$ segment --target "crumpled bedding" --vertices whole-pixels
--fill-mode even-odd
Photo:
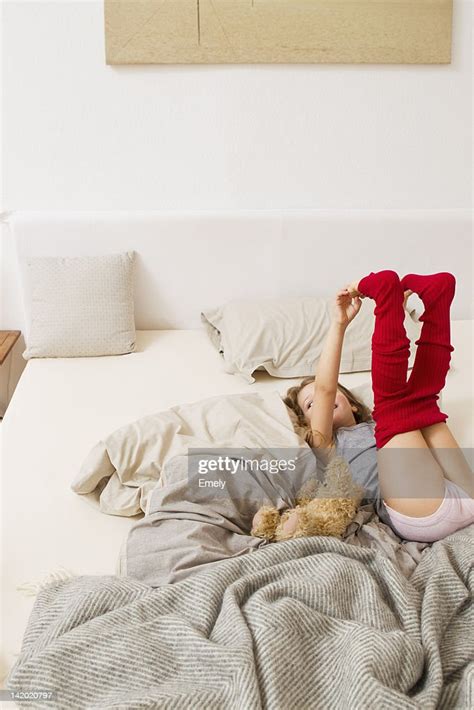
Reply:
[[[167,466],[167,476],[176,479],[163,487],[156,487],[150,499],[149,513],[131,528],[121,550],[117,570],[122,575],[127,575],[152,586],[157,586],[178,582],[196,573],[214,566],[223,560],[248,553],[272,543],[250,535],[252,517],[263,502],[272,504],[279,509],[292,506],[299,485],[317,476],[324,476],[323,468],[316,470],[312,456],[302,455],[296,483],[292,478],[292,487],[274,481],[266,489],[266,500],[256,494],[250,499],[222,496],[196,502],[189,490],[187,457],[174,457]],[[350,545],[376,550],[386,555],[399,569],[404,576],[410,577],[428,544],[403,541],[386,525],[380,521],[371,503],[359,508],[357,515],[346,531],[343,539]]]
[[[286,407],[277,391],[265,394],[255,393],[212,397],[189,404],[178,405],[168,410],[144,417],[117,430],[95,445],[85,460],[72,485],[75,492],[86,496],[99,505],[101,512],[114,515],[132,516],[147,512],[147,505],[151,494],[157,484],[166,486],[167,480],[163,474],[165,464],[175,456],[187,455],[189,448],[240,449],[303,448],[307,446],[294,430]]]
[[[53,693],[52,700],[34,702],[36,708],[163,708],[178,709],[238,708],[280,710],[288,708],[326,708],[333,710],[388,708],[399,710],[466,710],[474,705],[474,554],[474,525],[428,547],[408,580],[384,551],[352,544],[330,537],[302,538],[270,545],[251,554],[231,558],[178,583],[155,588],[131,578],[84,576],[54,585],[39,594],[29,621],[20,656],[7,681],[10,692],[36,688]]]
[[[253,515],[262,504],[270,504],[281,510],[293,506],[299,491],[310,482],[324,480],[325,465],[295,431],[288,410],[277,392],[268,394],[257,393],[214,397],[143,418],[114,432],[91,451],[73,485],[74,491],[94,497],[103,513],[134,515],[143,511],[147,513],[129,530],[119,555],[118,572],[153,586],[174,583],[232,557],[239,556],[267,545],[267,541],[250,536]],[[398,565],[403,574],[410,575],[427,545],[403,542],[375,516],[372,505],[360,509],[344,537],[349,544],[381,550]],[[198,462],[216,460],[223,453],[242,466],[235,475],[227,473],[216,477],[224,480],[225,488],[199,488]],[[243,465],[279,460],[294,461],[294,470],[266,472],[244,469]]]

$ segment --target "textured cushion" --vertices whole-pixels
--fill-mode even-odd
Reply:
[[[259,369],[265,369],[270,375],[285,378],[313,375],[318,361],[331,320],[331,313],[334,299],[323,299],[305,297],[260,301],[233,301],[219,308],[202,313],[201,317],[213,342],[223,355],[228,372],[242,375],[249,383],[254,381],[252,374]],[[374,325],[374,302],[368,298],[363,300],[360,312],[347,328],[342,353],[340,373],[371,371],[371,341]],[[420,325],[406,312],[405,324],[407,334],[412,342],[419,337]],[[411,364],[414,355],[412,351]]]
[[[37,357],[69,357],[111,355],[132,352],[135,346],[135,335],[133,289],[133,270],[134,252],[86,257],[30,257],[25,260],[25,297],[29,302],[31,318],[27,332],[27,347],[23,355],[27,359]]]

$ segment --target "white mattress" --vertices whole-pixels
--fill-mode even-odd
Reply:
[[[137,351],[131,355],[97,358],[32,360],[27,364],[1,428],[3,441],[2,464],[2,615],[3,629],[0,680],[18,652],[26,623],[35,598],[22,596],[15,587],[63,566],[77,574],[113,574],[121,543],[134,520],[107,516],[70,490],[70,484],[88,451],[99,439],[118,427],[147,414],[165,409],[175,404],[215,395],[249,391],[253,389],[285,391],[291,381],[275,379],[258,372],[256,384],[250,385],[225,371],[223,362],[202,330],[176,331],[143,331],[138,334]],[[472,353],[473,321],[454,321],[453,326],[453,360],[443,398],[443,408],[450,416],[449,422],[461,445],[472,447],[474,431]],[[341,376],[341,381],[349,387],[369,381],[369,373]]]

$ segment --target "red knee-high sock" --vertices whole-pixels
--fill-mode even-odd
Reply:
[[[413,368],[407,386],[407,392],[426,400],[425,406],[437,407],[438,396],[445,384],[446,378],[450,365],[451,353],[454,349],[451,344],[450,333],[450,308],[454,296],[456,283],[455,278],[452,274],[445,272],[429,275],[408,274],[401,281],[403,288],[412,290],[419,295],[423,302],[425,310],[420,319],[423,324],[420,337],[416,342],[418,347]],[[439,421],[447,420],[447,415],[440,413]]]
[[[404,392],[406,388],[409,356],[410,352],[410,342],[406,334],[404,324],[405,312],[403,307],[404,293],[398,276],[394,271],[386,270],[376,273],[372,272],[360,281],[358,287],[361,293],[375,300],[375,322],[372,340],[372,383],[374,394],[375,411],[385,400],[396,401]]]
[[[454,293],[454,279],[451,275],[437,274],[432,277],[426,276],[409,275],[400,282],[395,272],[383,271],[366,277],[359,282],[360,292],[374,299],[376,303],[375,313],[376,319],[372,344],[372,384],[374,395],[374,406],[373,415],[376,423],[375,434],[377,448],[381,448],[396,434],[419,429],[447,419],[446,415],[441,413],[437,404],[438,394],[445,381],[451,351],[449,325],[449,309]],[[409,288],[418,293],[424,301],[425,309],[422,319],[424,324],[418,344],[418,349],[414,368],[408,384],[406,380],[409,351],[409,343],[404,327],[403,291]]]

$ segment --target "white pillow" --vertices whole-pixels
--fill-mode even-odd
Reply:
[[[333,299],[302,297],[261,301],[249,300],[233,301],[219,308],[202,313],[201,318],[206,327],[212,341],[223,355],[228,372],[241,375],[249,382],[254,382],[253,373],[258,369],[264,369],[272,376],[286,378],[313,375],[330,324]],[[346,330],[340,368],[340,373],[371,371],[371,341],[374,325],[374,300],[367,298],[362,301],[362,309]],[[414,357],[413,342],[419,337],[420,325],[406,312],[405,327],[412,344],[411,365]]]
[[[133,285],[133,272],[134,252],[99,256],[63,257],[29,257],[24,260],[25,292],[30,320],[27,329],[27,347],[23,355],[25,359],[40,357],[72,357],[110,355],[128,353],[135,349],[135,336]]]

